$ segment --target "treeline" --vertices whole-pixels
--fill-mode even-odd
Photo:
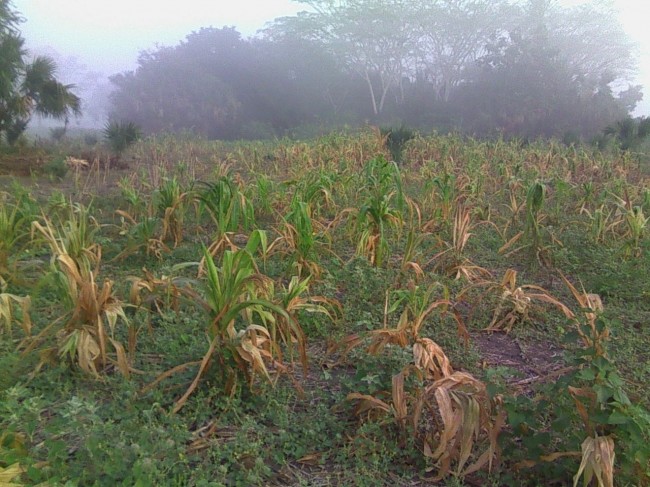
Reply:
[[[594,2],[566,9],[548,0],[531,0],[525,3],[496,0],[300,0],[309,9],[295,16],[277,19],[256,37],[245,38],[233,28],[205,28],[188,35],[179,45],[140,53],[137,70],[113,76],[112,119],[134,121],[146,133],[191,131],[214,139],[259,138],[288,135],[301,136],[343,125],[373,124],[406,125],[422,129],[457,130],[479,136],[497,135],[526,137],[549,136],[589,139],[631,112],[642,96],[640,86],[628,85],[635,68],[634,51],[608,2]]]

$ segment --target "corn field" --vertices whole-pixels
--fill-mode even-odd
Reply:
[[[380,132],[369,129],[353,135],[334,134],[310,142],[226,143],[167,137],[142,140],[129,149],[129,169],[111,169],[92,162],[71,164],[64,181],[2,180],[0,230],[0,485],[630,485],[650,485],[650,396],[645,386],[650,378],[650,237],[650,162],[627,152],[607,153],[549,142],[480,141],[458,136],[417,136],[406,143],[397,164]]]

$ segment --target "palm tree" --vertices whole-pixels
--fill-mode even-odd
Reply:
[[[63,119],[67,125],[70,115],[81,114],[81,99],[72,92],[74,86],[60,83],[56,78],[56,65],[53,60],[45,56],[37,56],[30,63],[25,60],[29,53],[24,47],[24,41],[16,27],[21,20],[19,16],[12,8],[9,0],[0,0],[0,62],[0,138],[4,137],[9,144],[13,144],[25,130],[33,113],[57,119]]]

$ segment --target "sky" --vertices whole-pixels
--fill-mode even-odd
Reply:
[[[245,35],[252,35],[269,21],[282,16],[292,15],[305,8],[297,2],[288,0],[44,0],[13,0],[13,4],[26,20],[20,28],[31,49],[50,49],[67,58],[73,57],[90,69],[112,74],[135,68],[139,51],[153,48],[157,45],[175,45],[189,33],[202,27],[234,26]],[[644,85],[645,98],[637,108],[635,115],[650,115],[650,29],[647,24],[650,17],[650,0],[612,0],[620,12],[620,19],[629,36],[638,46],[640,70],[635,84]],[[561,0],[561,4],[570,5],[580,4],[581,0]]]

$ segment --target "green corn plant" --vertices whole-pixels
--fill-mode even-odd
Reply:
[[[592,180],[582,183],[581,187],[583,194],[581,198],[580,205],[580,211],[582,212],[594,203],[596,195],[595,192],[595,186]]]
[[[650,213],[650,188],[644,188],[642,198],[642,202],[641,206],[644,211],[645,212]]]
[[[441,175],[436,177],[426,185],[433,190],[437,204],[437,212],[442,220],[445,221],[449,218],[452,208],[452,204],[456,196],[456,176],[446,172]]]
[[[12,262],[18,253],[22,243],[29,234],[29,223],[22,214],[18,206],[7,201],[3,198],[0,205],[0,279],[5,282],[15,273],[10,268],[14,266]]]
[[[538,249],[541,243],[540,214],[545,201],[546,189],[545,185],[538,181],[528,188],[526,199],[526,215],[524,235],[530,240],[534,249]]]
[[[402,213],[406,205],[406,199],[403,192],[400,172],[395,163],[390,163],[380,156],[367,162],[363,169],[362,191],[367,194],[361,206],[355,213],[356,218],[355,233],[357,240],[357,255],[365,257],[375,266],[381,267],[390,255],[390,249],[386,234],[388,228],[401,229],[403,221]]]
[[[390,248],[386,235],[386,227],[398,228],[401,222],[401,214],[396,209],[392,207],[391,201],[393,197],[393,192],[382,196],[377,195],[369,197],[359,211],[357,215],[357,228],[358,242],[356,250],[357,255],[364,256],[375,266],[381,267],[389,256],[390,252]]]
[[[642,251],[640,245],[645,233],[650,217],[646,217],[642,206],[634,206],[625,189],[625,197],[622,198],[612,195],[615,199],[615,203],[621,216],[615,223],[625,223],[625,231],[623,235],[625,239],[623,246],[624,253],[626,257],[637,257],[641,255]]]
[[[275,182],[263,174],[259,174],[255,180],[255,186],[254,207],[257,213],[271,214],[273,209],[272,206],[272,196],[275,190]]]
[[[421,264],[419,263],[422,259],[422,250],[427,234],[418,232],[415,229],[411,228],[408,233],[406,239],[403,252],[400,269],[400,278],[410,270],[414,272],[417,280],[424,277],[424,271]]]
[[[550,232],[547,239],[546,233],[548,232],[543,223],[545,216],[542,212],[545,201],[546,191],[546,187],[543,183],[536,181],[529,186],[526,194],[525,213],[524,229],[518,233],[507,242],[499,249],[499,253],[504,253],[523,237],[526,242],[519,247],[506,253],[506,255],[511,255],[525,248],[530,249],[531,253],[540,262],[544,264],[549,264],[548,255],[549,248],[545,241],[549,239],[556,243],[560,243]]]
[[[146,214],[147,208],[147,204],[141,192],[134,185],[130,178],[124,177],[118,183],[122,200],[128,203],[129,207],[125,212],[129,214],[132,220],[139,220],[140,217]]]
[[[641,240],[643,239],[650,217],[644,216],[643,208],[638,205],[627,211],[625,214],[625,221],[627,225],[627,239],[624,245],[626,255],[638,257],[642,254],[642,250],[640,246]]]
[[[285,333],[288,329],[291,333],[301,335],[295,340],[298,350],[303,370],[307,369],[306,340],[299,326],[292,328],[286,320],[290,320],[298,324],[298,316],[299,312],[318,313],[324,315],[334,322],[342,313],[341,304],[336,300],[320,296],[308,296],[311,276],[302,279],[297,276],[293,276],[287,285],[282,287],[279,292],[275,293],[276,297],[274,302],[286,312],[286,316],[282,315],[277,316],[278,323],[277,330],[281,333]],[[287,343],[288,337],[282,335],[282,340]],[[293,347],[289,347],[289,352],[293,354]],[[293,361],[292,355],[289,360]]]
[[[282,253],[289,255],[289,263],[291,267],[295,267],[300,276],[312,275],[318,278],[322,272],[322,268],[319,264],[319,250],[323,248],[322,243],[315,234],[314,227],[314,223],[310,215],[310,208],[308,204],[294,199],[289,212],[283,219],[283,223],[279,230],[280,236],[278,243],[282,243],[285,249]]]
[[[208,320],[206,331],[209,341],[209,347],[200,362],[193,362],[176,367],[161,375],[148,389],[177,371],[192,365],[200,365],[196,376],[184,394],[174,403],[173,412],[179,412],[207,373],[212,362],[216,360],[226,392],[233,394],[242,378],[252,389],[255,375],[261,375],[273,384],[273,379],[267,363],[273,364],[276,371],[281,372],[286,369],[283,359],[283,349],[288,350],[297,345],[304,360],[304,335],[298,323],[280,306],[273,302],[271,280],[258,271],[253,255],[262,243],[258,233],[253,233],[245,248],[234,251],[226,250],[222,256],[220,268],[216,265],[208,249],[204,247],[203,252],[206,271],[205,279],[199,289],[189,293],[192,300],[197,303],[207,312]]]
[[[17,278],[16,266],[23,251],[29,240],[31,222],[36,219],[39,210],[36,202],[25,188],[14,182],[11,187],[11,192],[0,192],[0,292],[4,289],[8,282]]]
[[[246,230],[254,224],[254,211],[252,203],[245,195],[241,186],[229,175],[223,175],[213,183],[200,183],[200,188],[197,195],[201,208],[207,211],[216,227],[216,237],[208,249],[211,255],[215,255],[227,246],[232,249],[236,248],[229,239],[228,235],[240,230]]]
[[[294,197],[310,205],[315,215],[320,215],[323,208],[334,208],[335,206],[332,195],[332,191],[339,178],[334,172],[322,170],[308,172],[305,177],[300,180],[297,185]]]
[[[615,221],[612,221],[613,210],[607,210],[603,204],[592,212],[585,208],[582,212],[589,218],[590,233],[595,242],[602,243],[605,239],[608,233],[610,233],[619,222]]]
[[[160,261],[165,253],[172,251],[158,236],[161,223],[157,217],[152,217],[142,216],[139,221],[134,220],[129,214],[117,209],[117,213],[122,218],[124,223],[128,222],[128,226],[124,226],[120,233],[128,238],[125,247],[115,258],[115,260],[120,260],[130,255],[144,251],[147,257],[154,257]]]

